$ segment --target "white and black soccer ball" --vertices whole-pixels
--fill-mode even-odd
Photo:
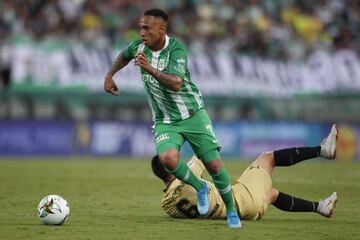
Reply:
[[[41,200],[38,206],[37,213],[41,222],[48,225],[60,225],[62,224],[68,219],[70,211],[70,208],[66,200],[62,197],[58,195],[48,195]]]

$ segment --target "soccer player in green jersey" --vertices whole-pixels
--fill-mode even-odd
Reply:
[[[184,141],[188,141],[196,154],[204,163],[226,207],[227,221],[229,227],[234,228],[242,227],[234,202],[230,179],[228,173],[221,163],[219,152],[220,146],[214,134],[211,121],[204,107],[203,99],[199,90],[191,80],[187,64],[187,53],[183,44],[178,40],[167,36],[166,32],[168,16],[165,12],[159,9],[152,9],[145,12],[139,22],[140,33],[141,39],[134,41],[123,51],[119,54],[105,78],[104,87],[105,91],[114,95],[118,95],[118,88],[113,79],[113,75],[128,64],[131,60],[135,58],[135,65],[139,66],[145,90],[152,113],[155,129],[155,142],[157,153],[166,170],[179,179],[195,188],[197,192],[197,209],[202,216],[209,213],[208,184],[194,175],[187,165],[179,159],[179,153]]]
[[[263,153],[245,170],[235,184],[232,186],[238,213],[242,220],[257,220],[261,219],[267,210],[270,204],[283,211],[296,212],[312,212],[317,213],[325,217],[331,217],[336,204],[337,198],[336,191],[327,198],[318,202],[314,202],[298,198],[279,191],[272,186],[271,176],[274,167],[279,166],[289,166],[305,160],[320,156],[329,159],[334,159],[336,155],[336,141],[338,132],[334,124],[328,136],[318,147],[305,147],[285,149]],[[226,218],[226,213],[224,205],[213,183],[208,182],[210,192],[209,196],[210,202],[210,212],[206,215],[200,216],[196,209],[196,193],[192,187],[177,180],[168,172],[164,168],[156,155],[152,160],[152,165],[153,173],[165,183],[164,195],[161,204],[164,211],[170,216],[176,218],[192,218],[215,219],[222,219]],[[201,178],[204,170],[202,162],[195,156],[188,163],[188,165],[196,176]]]

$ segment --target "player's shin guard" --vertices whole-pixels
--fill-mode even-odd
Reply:
[[[235,206],[232,190],[230,178],[228,173],[224,167],[221,167],[221,169],[218,173],[212,174],[211,174],[213,181],[221,196],[226,206],[226,209],[227,213],[232,212],[237,212]]]
[[[321,147],[319,146],[317,147],[305,147],[291,148],[274,151],[274,155],[275,165],[278,166],[290,166],[302,161],[320,156]]]
[[[177,178],[183,182],[188,184],[194,187],[197,191],[203,188],[204,184],[200,179],[196,177],[185,163],[181,160],[179,160],[177,165],[175,169],[173,170],[166,168],[165,169]]]

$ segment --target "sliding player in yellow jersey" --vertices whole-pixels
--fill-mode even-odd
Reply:
[[[322,201],[314,202],[298,198],[281,192],[272,186],[271,176],[274,166],[289,166],[305,160],[317,157],[321,157],[329,159],[334,159],[336,155],[336,143],[338,132],[334,123],[329,134],[319,146],[315,147],[304,147],[285,149],[261,154],[243,173],[234,185],[232,185],[237,211],[241,219],[250,220],[258,220],[264,215],[270,204],[284,211],[297,212],[313,212],[318,213],[325,217],[331,217],[337,200],[336,191],[329,197]],[[198,214],[197,207],[197,192],[193,187],[184,183],[177,179],[165,170],[158,157],[156,155],[152,161],[152,168],[155,175],[164,181],[166,185],[162,202],[162,207],[169,216],[176,218],[226,219],[226,209],[219,193],[213,183],[208,181],[210,209],[208,214],[203,216]],[[205,168],[201,161],[195,156],[188,162],[188,166],[195,175],[201,178]]]

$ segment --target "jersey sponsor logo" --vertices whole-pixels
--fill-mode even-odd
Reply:
[[[187,61],[185,59],[181,58],[182,59],[178,59],[177,62],[179,64],[183,64]]]
[[[169,207],[174,204],[176,199],[182,194],[182,190],[185,185],[185,183],[181,182],[176,188],[168,199],[165,199],[167,200],[163,202],[163,206],[165,207]]]
[[[162,141],[170,139],[171,138],[167,135],[169,134],[162,134],[158,136],[158,138],[157,136],[155,140],[157,144],[161,142]]]
[[[214,207],[209,214],[207,218],[210,219],[215,215],[218,210],[218,209],[220,206],[217,202]]]
[[[191,218],[196,218],[200,215],[197,209],[197,206],[192,204],[188,199],[184,198],[183,198],[176,204],[176,208],[180,213],[186,217]]]
[[[158,80],[155,79],[155,78],[148,74],[143,74],[142,76],[142,80],[146,83],[151,82],[149,83],[153,83]]]

